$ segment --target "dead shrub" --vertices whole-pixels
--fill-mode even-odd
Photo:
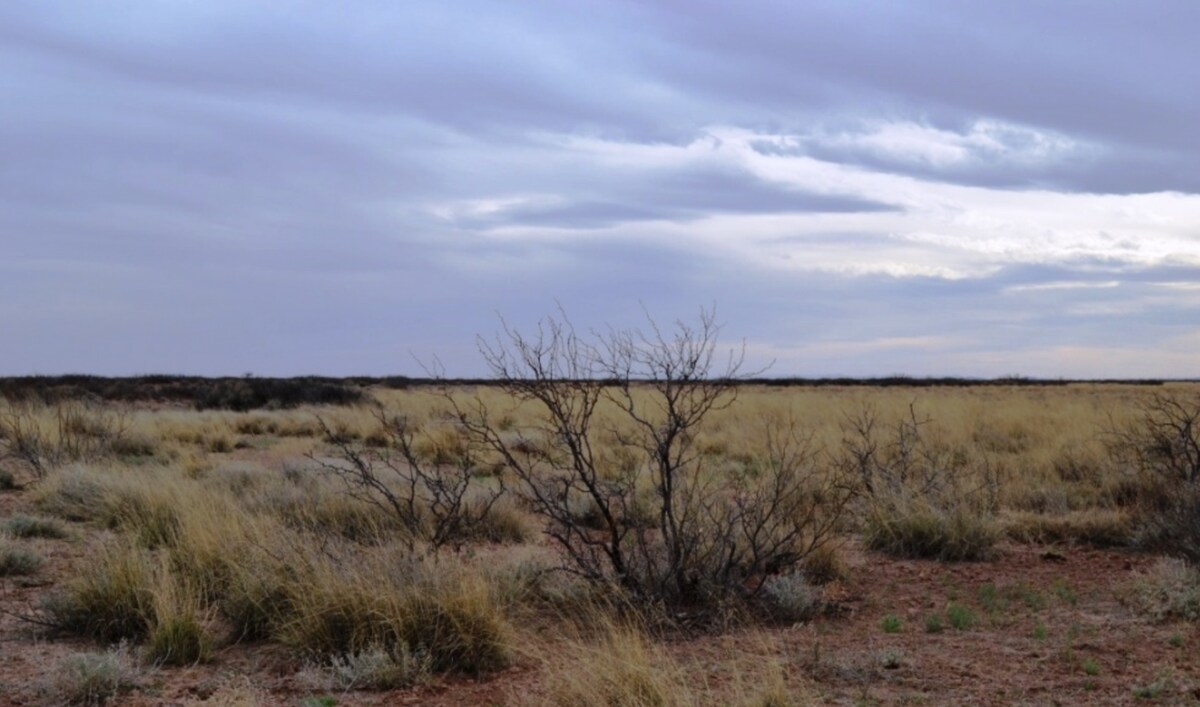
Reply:
[[[711,312],[703,312],[696,327],[680,322],[668,333],[649,321],[649,332],[613,330],[587,338],[578,335],[566,316],[544,320],[531,338],[506,327],[494,343],[480,342],[484,359],[503,391],[538,414],[536,425],[514,427],[515,411],[492,411],[480,396],[466,403],[447,391],[444,396],[469,438],[498,457],[518,481],[518,493],[565,557],[565,568],[592,583],[616,585],[643,604],[688,608],[675,614],[694,616],[720,611],[727,602],[756,599],[767,577],[786,573],[826,542],[850,495],[847,489],[817,467],[812,439],[788,421],[777,420],[764,424],[762,454],[730,470],[714,467],[697,442],[707,416],[733,403],[743,358],[734,350],[725,365],[717,367],[719,329]]]

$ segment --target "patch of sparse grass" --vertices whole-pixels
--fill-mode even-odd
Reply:
[[[1067,582],[1064,578],[1059,577],[1053,580],[1051,586],[1052,593],[1061,601],[1072,606],[1078,604],[1078,594]]]
[[[936,634],[944,632],[944,626],[942,616],[939,614],[931,614],[926,617],[925,622],[925,629],[927,633]]]
[[[8,535],[17,538],[33,538],[62,539],[68,537],[68,532],[59,522],[51,519],[18,514],[11,517],[4,522],[2,528]]]
[[[1082,668],[1085,674],[1089,676],[1097,676],[1101,671],[1099,663],[1093,658],[1087,658],[1082,663]]]
[[[886,633],[892,634],[901,632],[902,628],[902,621],[898,616],[892,615],[886,615],[881,621],[881,629]]]
[[[1134,686],[1132,689],[1132,693],[1135,698],[1140,699],[1152,700],[1160,697],[1172,687],[1171,681],[1164,677],[1160,677],[1152,682],[1144,685]]]
[[[1044,623],[1038,621],[1033,630],[1033,637],[1039,641],[1043,641],[1047,639],[1048,635],[1048,630]]]

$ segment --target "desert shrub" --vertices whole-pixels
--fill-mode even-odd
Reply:
[[[1200,561],[1200,400],[1185,400],[1160,393],[1144,403],[1134,421],[1122,427],[1110,425],[1110,449],[1116,458],[1137,477],[1139,523],[1136,538],[1143,547],[1163,551],[1195,561]]]
[[[25,575],[34,574],[41,566],[42,560],[38,555],[7,540],[4,536],[0,536],[0,577]]]
[[[1139,613],[1159,622],[1176,619],[1200,621],[1200,570],[1182,560],[1163,558],[1148,571],[1140,575],[1127,586],[1122,594],[1122,601]]]
[[[155,575],[155,565],[145,550],[127,543],[111,543],[98,551],[90,562],[57,593],[49,595],[43,602],[43,608],[52,622],[63,630],[109,642],[143,638],[153,620]]]
[[[60,539],[67,537],[68,533],[64,527],[55,520],[18,514],[11,517],[3,523],[3,530],[12,537],[21,538],[37,538]]]
[[[128,434],[127,422],[122,412],[104,408],[80,401],[67,401],[48,406],[32,403],[10,403],[0,414],[0,459],[24,466],[29,473],[38,478],[44,477],[53,470],[74,462],[94,462],[114,455]]]
[[[823,608],[824,604],[821,590],[806,580],[801,572],[788,575],[771,576],[764,584],[762,597],[764,603],[776,619],[789,622],[807,621],[818,615]]]
[[[973,461],[965,450],[941,443],[927,434],[931,420],[920,418],[911,405],[907,416],[889,426],[882,422],[873,408],[865,407],[844,421],[842,447],[834,462],[850,477],[857,479],[864,500],[863,537],[868,548],[898,556],[956,561],[983,560],[991,556],[1000,534],[995,518],[998,478],[985,462]]]
[[[422,653],[409,651],[406,646],[401,645],[389,650],[381,646],[370,646],[360,652],[333,657],[327,666],[321,666],[316,671],[322,687],[332,690],[387,690],[407,688],[429,682],[432,675],[432,665],[428,656]]]
[[[733,351],[726,367],[716,367],[719,329],[711,312],[703,312],[697,327],[680,322],[669,333],[650,323],[650,332],[612,330],[587,338],[579,336],[565,316],[544,320],[532,338],[507,328],[495,342],[481,345],[484,358],[500,388],[520,405],[537,412],[536,424],[514,427],[514,410],[490,410],[482,396],[466,402],[447,392],[446,399],[468,439],[489,451],[517,479],[517,491],[565,557],[566,568],[596,584],[614,584],[644,605],[688,606],[688,615],[719,611],[728,601],[756,599],[767,577],[787,573],[829,539],[849,494],[817,466],[810,437],[781,419],[764,424],[761,455],[730,470],[715,467],[696,441],[709,414],[733,404],[742,357]]]
[[[116,700],[122,695],[138,688],[142,682],[142,677],[130,648],[125,643],[104,652],[93,652],[71,655],[61,661],[41,690],[49,700],[56,704],[85,705],[104,705]]]
[[[337,459],[332,463],[314,455],[309,456],[327,474],[342,481],[350,497],[385,512],[404,531],[402,537],[410,554],[426,548],[435,553],[448,546],[458,549],[481,529],[486,528],[485,521],[505,491],[501,478],[486,488],[472,482],[479,469],[479,461],[475,449],[462,442],[462,434],[455,432],[453,444],[444,441],[445,433],[429,442],[430,435],[407,415],[390,415],[381,409],[376,411],[376,433],[385,441],[382,445],[369,446],[357,442],[320,421],[326,437],[336,451]]]
[[[19,488],[19,484],[14,474],[8,469],[4,468],[0,468],[0,491],[10,491]]]

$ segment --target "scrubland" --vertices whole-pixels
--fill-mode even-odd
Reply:
[[[384,704],[672,705],[1186,703],[1200,696],[1196,509],[1187,424],[1165,425],[1180,439],[1153,434],[1156,419],[1197,409],[1200,385],[1077,384],[1052,386],[723,388],[697,425],[684,427],[678,456],[656,456],[657,412],[643,430],[622,405],[658,412],[655,389],[632,386],[624,396],[599,392],[581,448],[555,446],[555,427],[542,406],[496,386],[372,390],[358,403],[230,412],[166,402],[0,402],[0,704],[103,704],[324,705]],[[676,462],[678,504],[668,520],[655,464]]]

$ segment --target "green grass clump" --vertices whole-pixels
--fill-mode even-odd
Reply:
[[[960,604],[952,604],[947,607],[946,612],[947,620],[953,628],[960,631],[969,629],[974,625],[976,618],[974,613],[970,608]]]
[[[985,560],[994,556],[994,547],[1000,535],[997,524],[990,517],[963,506],[945,510],[910,502],[880,503],[867,516],[864,527],[864,540],[868,548],[899,557],[938,559],[942,561],[972,561]]]
[[[886,633],[892,634],[899,633],[902,629],[902,622],[900,618],[894,615],[886,615],[881,622],[881,629]]]
[[[939,614],[932,614],[927,616],[925,622],[925,629],[927,633],[937,634],[944,632],[944,626],[942,616]]]

